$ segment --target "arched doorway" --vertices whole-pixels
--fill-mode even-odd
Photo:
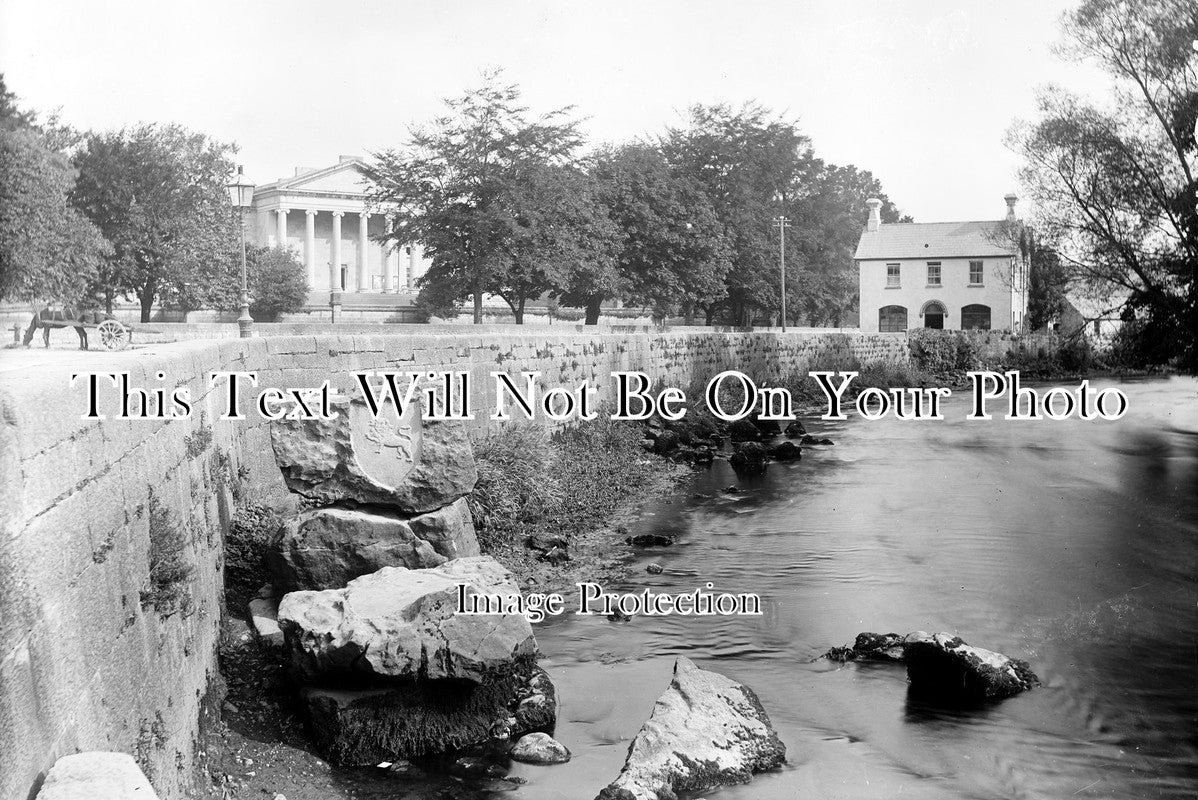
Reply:
[[[924,321],[923,327],[935,329],[943,329],[947,315],[945,306],[938,301],[932,301],[927,302],[920,311]]]
[[[880,308],[879,312],[879,332],[907,332],[907,310],[904,306],[894,305],[891,305]]]
[[[963,330],[989,330],[991,327],[991,310],[989,306],[978,304],[965,305],[961,310],[961,326]]]

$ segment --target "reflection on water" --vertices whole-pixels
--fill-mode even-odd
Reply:
[[[790,750],[787,769],[719,792],[720,798],[1006,798],[1167,798],[1198,795],[1198,570],[1198,384],[1178,379],[1124,384],[1131,401],[1129,415],[1118,422],[966,422],[960,405],[948,405],[944,422],[814,423],[811,433],[836,440],[835,448],[807,448],[800,464],[773,464],[762,478],[740,480],[721,462],[668,503],[648,510],[643,528],[678,534],[678,545],[644,554],[667,571],[612,590],[689,591],[711,580],[719,591],[760,593],[766,613],[756,618],[653,617],[618,625],[599,618],[561,617],[538,626],[538,638],[563,702],[557,737],[576,753],[570,765],[548,768],[517,766],[515,773],[531,781],[514,794],[527,800],[590,798],[619,772],[631,738],[668,682],[674,656],[683,654],[754,687]],[[1045,686],[983,710],[955,711],[929,707],[908,696],[903,668],[881,664],[834,664],[814,659],[830,646],[850,642],[859,630],[908,632],[915,629],[952,631],[974,644],[1029,659]],[[735,482],[745,491],[734,495],[721,491]]]

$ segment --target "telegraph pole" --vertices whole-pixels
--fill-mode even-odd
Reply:
[[[790,226],[790,221],[784,216],[780,215],[774,220],[778,226],[780,238],[780,275],[781,297],[781,332],[786,333],[786,284],[785,261],[785,229]]]

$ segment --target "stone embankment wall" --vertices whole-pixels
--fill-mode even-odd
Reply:
[[[223,540],[238,493],[283,501],[287,495],[273,457],[267,423],[251,412],[244,421],[219,421],[225,387],[209,388],[208,377],[214,371],[257,371],[260,386],[309,387],[328,379],[336,389],[351,391],[353,370],[470,370],[478,409],[493,404],[491,371],[538,370],[542,386],[574,386],[587,379],[607,398],[613,370],[641,369],[668,385],[686,387],[725,368],[739,368],[764,383],[792,371],[908,358],[905,337],[843,333],[724,333],[624,334],[543,330],[378,336],[313,335],[152,345],[138,351],[81,353],[64,367],[61,358],[40,360],[37,351],[0,352],[0,718],[0,800],[26,800],[58,756],[82,750],[125,751],[135,756],[164,800],[193,795],[199,708],[216,667],[223,568]],[[130,385],[151,390],[188,388],[192,405],[190,417],[171,420],[86,420],[87,392],[82,381],[70,389],[70,374],[81,371],[129,373]],[[116,410],[115,389],[103,379],[99,412],[111,416]],[[481,412],[473,433],[481,436],[493,423]]]

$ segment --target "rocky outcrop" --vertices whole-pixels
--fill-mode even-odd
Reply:
[[[275,421],[270,428],[276,461],[290,490],[327,505],[346,500],[389,507],[408,515],[425,513],[446,506],[470,493],[478,477],[466,429],[457,423],[420,420],[418,407],[406,410],[404,420],[397,420],[389,405],[375,419],[363,402],[344,396],[333,396],[329,406],[337,417]]]
[[[908,677],[913,692],[934,699],[950,701],[978,702],[1009,697],[1038,685],[1039,681],[1027,662],[977,647],[971,647],[958,637],[947,633],[936,633],[926,640],[911,642],[905,649]]]
[[[63,756],[53,764],[35,800],[158,800],[158,795],[131,755],[125,753],[92,751]]]
[[[633,740],[623,769],[615,781],[601,791],[597,800],[677,800],[677,792],[702,792],[721,785],[747,783],[754,773],[777,768],[785,762],[785,750],[753,690],[715,672],[700,669],[685,657],[677,658],[670,688],[657,700],[652,714]]]
[[[510,757],[514,760],[526,763],[537,764],[557,764],[569,762],[571,755],[570,750],[546,733],[537,732],[524,735],[516,743],[510,753]]]
[[[285,637],[292,672],[304,683],[336,680],[455,679],[481,684],[494,675],[511,674],[535,659],[537,650],[530,624],[523,614],[466,615],[457,613],[459,584],[469,585],[468,594],[476,592],[509,597],[520,593],[510,573],[489,556],[455,559],[433,569],[413,570],[392,566],[353,580],[343,589],[292,592],[281,600],[278,619]]]

